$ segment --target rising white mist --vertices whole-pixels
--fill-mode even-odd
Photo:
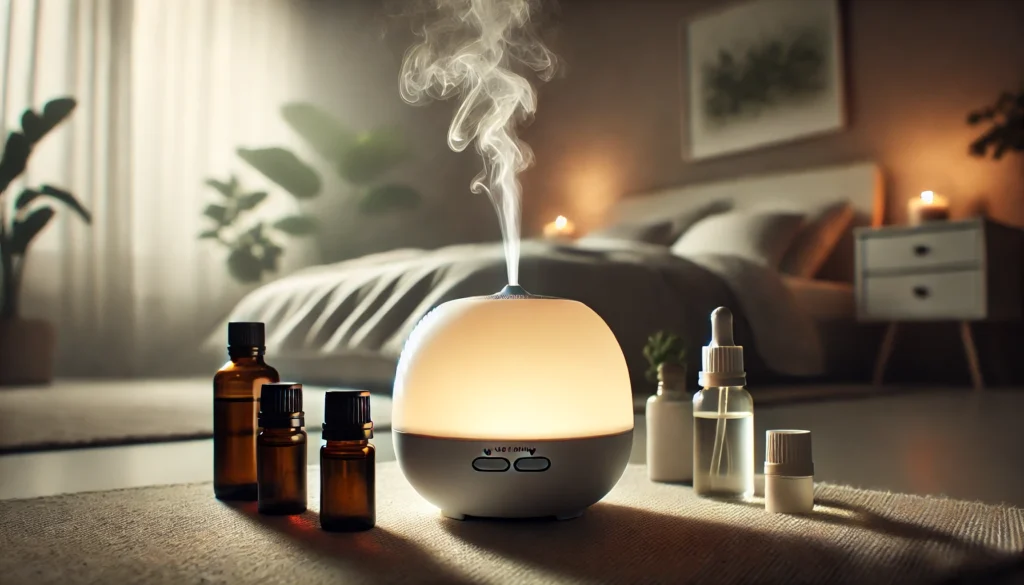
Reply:
[[[550,80],[557,60],[540,39],[531,23],[531,13],[536,7],[536,0],[431,0],[431,16],[418,33],[422,40],[407,50],[401,70],[400,91],[403,99],[413,105],[432,99],[459,98],[460,103],[448,132],[448,144],[454,151],[461,152],[474,140],[483,160],[483,169],[471,183],[471,191],[487,193],[497,212],[503,239],[509,284],[518,285],[521,221],[521,187],[516,175],[533,163],[533,152],[516,135],[516,124],[532,116],[536,109],[536,97],[529,80],[513,71],[515,65],[520,64],[536,72],[540,80]]]

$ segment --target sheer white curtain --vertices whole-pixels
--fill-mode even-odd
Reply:
[[[235,147],[274,145],[290,142],[277,110],[302,87],[299,4],[285,0],[8,0],[2,4],[2,124],[5,129],[17,127],[21,111],[62,95],[74,96],[79,104],[70,121],[47,137],[30,162],[27,182],[57,184],[75,193],[95,217],[91,227],[62,212],[29,251],[22,296],[22,314],[49,318],[57,325],[59,340],[58,373],[62,375],[172,375],[210,366],[199,345],[245,289],[231,280],[224,267],[224,252],[196,236],[203,228],[202,208],[216,196],[202,185],[205,178],[238,174],[244,182],[251,178],[234,155]],[[288,248],[290,265],[302,263],[302,250]]]

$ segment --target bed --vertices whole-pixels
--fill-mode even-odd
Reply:
[[[570,298],[585,303],[603,317],[623,348],[636,392],[647,392],[641,349],[648,335],[662,329],[679,332],[691,344],[690,368],[699,369],[699,349],[709,337],[708,313],[720,304],[731,307],[736,315],[736,340],[746,346],[747,373],[761,384],[776,380],[816,380],[840,370],[854,322],[852,288],[843,265],[852,227],[879,223],[882,211],[881,173],[873,163],[861,163],[797,172],[737,179],[624,197],[604,227],[571,244],[527,239],[521,244],[520,283],[531,293]],[[500,243],[454,245],[435,250],[401,249],[302,270],[252,291],[233,309],[227,320],[267,322],[268,352],[284,377],[308,383],[360,386],[388,392],[404,341],[419,319],[434,306],[453,298],[496,293],[506,282],[504,254]],[[212,333],[208,345],[223,346],[223,327]],[[837,277],[828,278],[829,265]]]

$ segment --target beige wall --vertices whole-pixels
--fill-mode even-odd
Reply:
[[[304,0],[307,31],[307,55],[305,61],[295,65],[306,68],[311,87],[295,91],[327,109],[354,130],[365,130],[378,126],[397,126],[408,139],[414,152],[413,160],[396,173],[396,178],[404,180],[424,193],[424,205],[416,211],[373,218],[364,216],[345,206],[346,191],[329,172],[325,177],[334,183],[314,205],[331,228],[320,232],[325,250],[322,262],[354,257],[370,252],[406,246],[435,247],[459,241],[497,240],[500,236],[497,220],[487,197],[469,192],[469,185],[480,164],[475,152],[454,153],[447,147],[446,134],[455,103],[445,102],[416,107],[404,103],[399,96],[398,79],[403,52],[413,40],[408,22],[387,16],[388,12],[407,0],[386,3],[379,0]]]
[[[540,88],[538,116],[521,134],[533,148],[538,162],[524,174],[524,230],[532,234],[557,213],[569,215],[585,228],[600,224],[611,204],[623,194],[738,175],[787,170],[861,159],[875,160],[888,170],[891,221],[902,221],[906,199],[928,188],[951,196],[955,215],[967,215],[983,204],[995,218],[1024,225],[1024,156],[1010,157],[999,163],[967,157],[967,146],[977,132],[963,123],[967,111],[991,102],[999,92],[1024,82],[1024,0],[849,0],[844,7],[849,128],[832,135],[705,161],[685,163],[680,154],[682,116],[679,29],[681,21],[726,2],[707,0],[563,0],[552,46],[565,62],[560,77]],[[469,192],[468,183],[480,165],[475,152],[453,153],[446,148],[445,135],[454,104],[442,103],[420,108],[405,105],[398,96],[397,79],[402,53],[411,40],[408,24],[385,16],[379,1],[309,1],[309,55],[304,65],[316,81],[310,94],[357,129],[383,123],[399,125],[410,136],[418,156],[401,175],[424,191],[428,203],[415,214],[368,220],[341,207],[342,196],[324,196],[317,205],[335,226],[324,235],[326,261],[399,246],[438,246],[453,242],[498,239],[496,218],[486,198]]]
[[[1024,225],[1024,157],[1017,155],[997,163],[969,158],[965,150],[977,131],[963,123],[966,112],[992,101],[999,92],[1024,84],[1024,0],[850,0],[844,7],[850,126],[842,133],[706,161],[685,163],[681,159],[680,21],[725,2],[699,1],[630,1],[564,0],[556,48],[567,63],[564,77],[541,88],[538,116],[524,135],[536,152],[538,164],[524,176],[527,224],[535,228],[557,212],[577,217],[585,226],[599,223],[608,205],[621,194],[744,174],[786,170],[859,159],[877,160],[888,172],[889,220],[903,221],[906,199],[928,188],[950,195],[955,215],[966,215],[983,203],[995,218]]]

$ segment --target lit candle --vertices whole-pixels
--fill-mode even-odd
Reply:
[[[908,217],[910,225],[918,225],[925,222],[949,220],[949,203],[946,198],[931,191],[923,191],[919,198],[911,199],[908,203]]]
[[[564,216],[559,215],[555,220],[545,225],[543,229],[543,234],[546,239],[555,240],[571,240],[575,233],[575,227],[573,223]]]

